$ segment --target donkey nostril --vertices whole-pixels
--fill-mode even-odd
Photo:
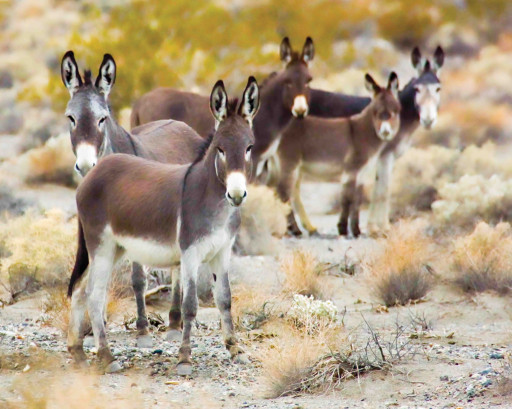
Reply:
[[[77,163],[75,163],[75,169],[77,172],[81,172],[81,171]]]
[[[247,191],[244,191],[243,198],[247,197]]]
[[[233,199],[229,192],[227,192],[227,196],[229,199]]]

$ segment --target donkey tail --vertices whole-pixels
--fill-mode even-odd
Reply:
[[[78,224],[78,245],[75,263],[71,276],[68,288],[68,297],[72,297],[73,290],[76,283],[82,276],[89,264],[89,257],[85,241],[82,224],[79,219]]]

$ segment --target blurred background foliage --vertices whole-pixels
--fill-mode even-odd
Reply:
[[[86,2],[81,5],[81,19],[75,25],[68,44],[74,51],[82,68],[90,67],[96,75],[103,53],[112,53],[117,63],[118,73],[116,88],[110,99],[115,110],[131,105],[136,98],[157,86],[168,86],[206,93],[218,78],[224,78],[232,89],[241,87],[248,75],[255,75],[260,80],[269,73],[280,68],[278,49],[279,42],[285,34],[291,38],[293,46],[299,49],[307,35],[313,36],[316,48],[315,75],[319,76],[343,70],[352,65],[364,65],[364,70],[383,63],[380,55],[364,49],[367,44],[363,39],[378,38],[408,53],[413,45],[425,45],[434,33],[453,24],[462,34],[467,28],[483,42],[493,42],[503,26],[512,21],[509,0],[378,0],[318,0],[300,1],[292,0],[218,1],[198,0],[163,0],[135,1],[104,1]],[[58,67],[51,72],[47,89],[26,88],[20,95],[21,99],[33,102],[49,97],[55,109],[61,112],[69,97],[61,82]],[[451,53],[472,53],[471,48],[459,42],[459,50],[456,43]],[[357,61],[358,55],[365,50],[368,54],[365,61]],[[59,59],[66,50],[62,49],[54,58]],[[359,42],[350,41],[357,37]]]

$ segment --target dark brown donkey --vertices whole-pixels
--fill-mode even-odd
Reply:
[[[261,109],[254,123],[255,143],[253,153],[256,176],[261,173],[266,159],[275,154],[283,131],[293,117],[302,118],[308,114],[309,106],[309,89],[308,85],[312,78],[307,67],[314,56],[314,47],[313,40],[308,36],[300,54],[292,49],[289,39],[285,36],[280,46],[280,58],[286,65],[283,71],[268,78],[261,90]],[[141,97],[134,105],[132,112],[131,123],[132,127],[151,121],[170,118],[185,122],[197,131],[201,136],[206,137],[216,125],[208,110],[208,97],[167,88],[158,88]]]
[[[390,198],[390,183],[394,162],[410,145],[413,133],[420,125],[427,129],[431,128],[436,122],[441,94],[441,83],[438,76],[444,61],[444,52],[441,47],[437,47],[431,61],[422,57],[417,47],[412,51],[411,58],[412,64],[418,74],[399,93],[399,97],[402,108],[400,118],[400,129],[396,137],[381,150],[377,162],[377,172],[371,200],[368,225],[369,233],[376,234],[389,228]],[[303,129],[310,128],[310,123],[316,117],[332,118],[341,117],[348,117],[362,111],[370,102],[370,98],[329,92],[311,88],[310,93],[309,116],[300,121],[294,120],[290,127],[283,133],[283,139],[289,139],[301,134]],[[290,227],[291,232],[301,233],[297,226],[294,222]]]
[[[83,364],[86,358],[83,348],[84,315],[87,309],[90,318],[99,357],[107,372],[113,372],[121,369],[108,347],[103,316],[111,271],[116,261],[125,256],[144,265],[166,267],[181,260],[181,278],[173,281],[173,307],[179,306],[182,293],[181,312],[175,307],[170,326],[179,332],[183,316],[183,334],[179,353],[178,374],[189,375],[192,369],[190,337],[192,324],[197,312],[196,280],[199,266],[205,264],[214,278],[214,297],[221,314],[225,345],[236,362],[245,362],[246,358],[236,340],[231,313],[231,297],[228,273],[231,250],[240,221],[239,207],[247,196],[246,183],[251,174],[251,152],[254,142],[251,123],[259,107],[259,90],[255,79],[250,77],[238,110],[236,100],[229,104],[222,80],[216,83],[212,91],[210,102],[211,110],[219,125],[211,140],[205,142],[203,151],[191,165],[167,165],[127,155],[111,155],[99,162],[83,181],[77,192],[77,203],[79,222],[79,248],[69,287],[72,298],[71,315],[68,336],[68,349],[78,363]],[[183,293],[180,288],[180,280],[183,285]]]
[[[99,69],[99,75],[93,84],[90,71],[85,71],[84,80],[80,75],[73,51],[68,51],[62,59],[61,70],[62,79],[71,96],[66,109],[66,114],[70,122],[70,133],[73,151],[76,156],[75,170],[84,177],[97,163],[100,159],[113,153],[125,153],[165,163],[184,164],[193,162],[204,140],[194,130],[184,123],[172,120],[158,121],[136,128],[130,133],[117,124],[112,115],[108,102],[108,98],[116,78],[116,64],[111,54],[105,54]],[[152,341],[149,335],[145,304],[146,277],[140,265],[134,262],[132,280],[138,311],[137,327],[138,331],[137,342],[140,347],[150,347]]]
[[[347,224],[350,213],[352,234],[357,237],[360,233],[359,224],[359,209],[362,189],[357,178],[360,171],[383,146],[394,138],[400,128],[400,103],[398,99],[398,78],[394,72],[389,75],[387,88],[381,88],[368,73],[365,77],[366,88],[373,94],[372,101],[362,112],[351,117],[334,119],[310,117],[307,127],[301,126],[301,132],[287,132],[278,149],[278,158],[281,170],[277,193],[283,201],[287,202],[291,199],[292,209],[299,218],[303,226],[311,235],[317,231],[308,219],[300,198],[300,185],[302,176],[306,174],[324,180],[330,180],[335,177],[339,178],[343,173],[342,211],[338,227],[339,233],[344,235],[348,233]],[[290,220],[294,217],[293,212],[289,216]]]

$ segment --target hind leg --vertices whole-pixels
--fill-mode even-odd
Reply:
[[[146,307],[145,294],[147,287],[147,281],[146,274],[143,268],[140,264],[134,262],[132,265],[132,283],[137,305],[137,319],[136,323],[137,329],[137,346],[141,348],[150,348],[153,344],[152,338],[149,333],[149,324],[146,313]]]
[[[103,313],[106,308],[107,296],[107,292],[110,281],[112,269],[121,254],[116,248],[115,242],[105,239],[97,248],[91,262],[87,287],[87,305],[92,327],[99,360],[107,373],[119,371],[123,368],[115,360],[109,348],[106,336],[106,330],[103,317]]]
[[[182,333],[182,326],[181,305],[182,301],[181,284],[181,273],[179,268],[173,267],[172,270],[172,279],[171,302],[171,308],[169,314],[169,330],[166,336],[168,341],[177,341],[181,339]]]
[[[87,366],[87,359],[83,349],[83,342],[84,336],[89,327],[85,317],[87,306],[87,299],[86,290],[87,280],[84,278],[73,292],[71,302],[71,310],[68,330],[67,347],[73,358],[78,366]],[[88,277],[86,271],[85,277]]]
[[[228,270],[229,270],[229,263],[231,255],[231,244],[222,249],[219,253],[210,263],[210,267],[212,272],[216,278],[214,287],[215,302],[221,314],[223,334],[225,345],[230,354],[233,361],[237,363],[248,363],[248,360],[242,348],[238,345],[238,341],[234,329],[231,310],[231,294]]]

